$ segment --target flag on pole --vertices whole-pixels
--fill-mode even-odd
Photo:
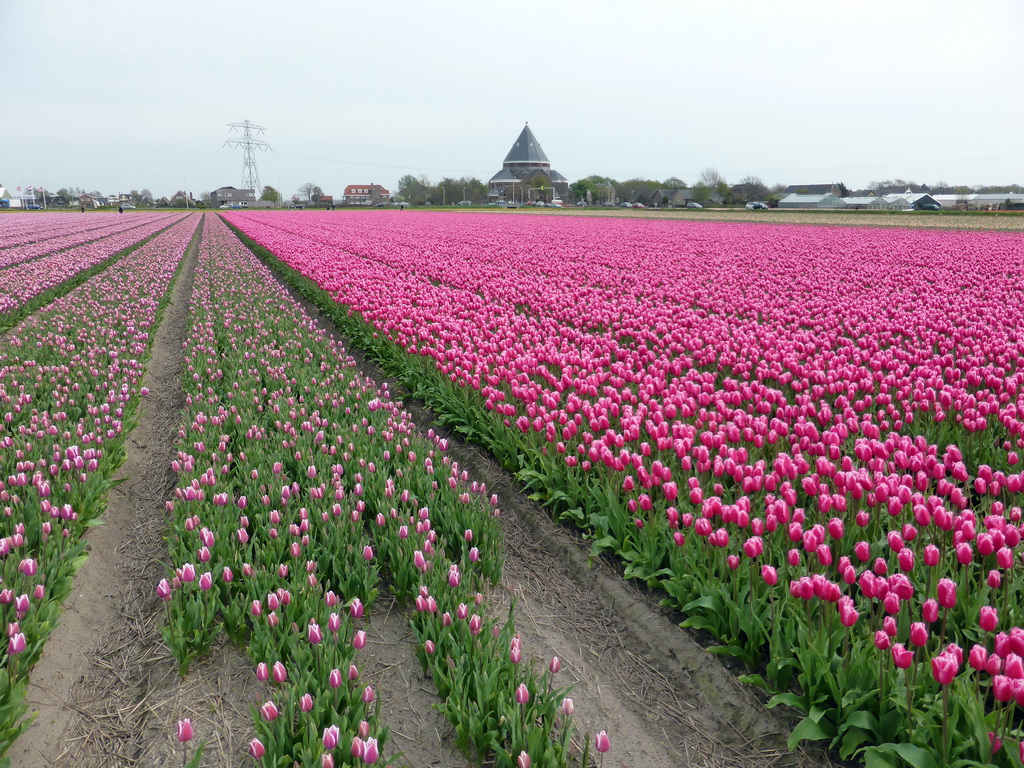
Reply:
[[[21,186],[18,186],[16,190],[20,192],[22,190]]]

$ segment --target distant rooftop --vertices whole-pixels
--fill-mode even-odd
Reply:
[[[504,160],[504,164],[515,163],[550,164],[549,160],[527,124],[526,124],[510,150]]]

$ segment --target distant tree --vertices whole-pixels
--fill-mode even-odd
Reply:
[[[140,201],[143,204],[152,204],[154,198],[150,190],[146,188],[144,188],[139,191]]]
[[[200,198],[200,204],[204,207],[209,208],[212,203],[212,194],[209,192],[202,192]]]
[[[598,188],[597,183],[589,178],[578,180],[569,186],[570,192],[576,202],[593,200],[597,196]]]
[[[676,189],[677,188],[685,188],[686,186],[685,182],[681,179],[677,177],[671,176],[664,180],[663,187]]]
[[[748,175],[743,178],[733,189],[734,202],[747,202],[761,200],[768,195],[768,188],[757,175]]]
[[[709,166],[702,170],[697,182],[710,190],[714,190],[719,184],[725,183],[724,177],[713,167]]]
[[[455,182],[461,187],[463,194],[462,200],[468,200],[475,205],[485,203],[488,197],[488,188],[485,182],[475,177],[462,177]]]
[[[425,176],[416,177],[411,174],[406,174],[400,178],[396,194],[395,196],[412,205],[421,205],[425,204],[432,188],[429,178]]]
[[[305,183],[298,190],[298,194],[306,200],[307,202],[315,205],[323,194],[322,188],[312,183]]]
[[[705,183],[698,183],[693,188],[693,197],[694,201],[702,204],[710,201],[712,193],[711,189]]]
[[[712,190],[712,197],[715,202],[722,203],[732,203],[732,194],[731,189],[727,183],[723,179],[716,184]]]
[[[141,201],[141,196],[139,191],[135,189],[132,189],[129,194],[132,199],[133,204],[138,205]]]
[[[640,203],[645,205],[649,204],[654,193],[660,186],[659,182],[642,178],[633,178],[616,184],[618,195],[623,201],[636,203]]]
[[[259,200],[277,203],[281,198],[280,193],[273,186],[267,185],[262,188],[262,190]]]

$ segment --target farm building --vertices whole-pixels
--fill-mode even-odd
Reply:
[[[560,197],[568,195],[568,181],[563,175],[552,169],[549,160],[527,124],[523,129],[503,161],[502,169],[489,180],[489,197],[496,199],[514,198],[516,188],[528,199]]]
[[[787,196],[779,202],[779,208],[804,209],[829,209],[844,208],[843,199],[832,193],[822,194],[796,194],[794,193]]]
[[[946,209],[995,210],[1018,209],[1024,205],[1024,193],[971,193],[965,194],[945,193],[933,195],[933,200]]]
[[[211,192],[211,207],[218,208],[224,205],[243,207],[250,207],[256,200],[255,189],[237,189],[232,186],[225,186]]]
[[[783,190],[782,194],[787,196],[792,194],[809,195],[816,195],[831,194],[840,198],[845,187],[842,183],[829,183],[827,184],[801,184],[789,185]]]
[[[884,207],[884,200],[876,196],[861,196],[859,197],[851,197],[841,198],[845,208],[855,210],[876,210]]]
[[[975,209],[980,210],[1003,210],[1015,206],[1019,206],[1024,204],[1024,194],[1016,193],[978,193],[971,196],[970,206]]]

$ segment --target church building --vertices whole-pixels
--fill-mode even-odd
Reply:
[[[551,164],[527,123],[505,158],[501,170],[489,180],[489,197],[500,201],[515,202],[524,202],[532,200],[550,201],[568,194],[568,181],[564,176],[551,168]]]

